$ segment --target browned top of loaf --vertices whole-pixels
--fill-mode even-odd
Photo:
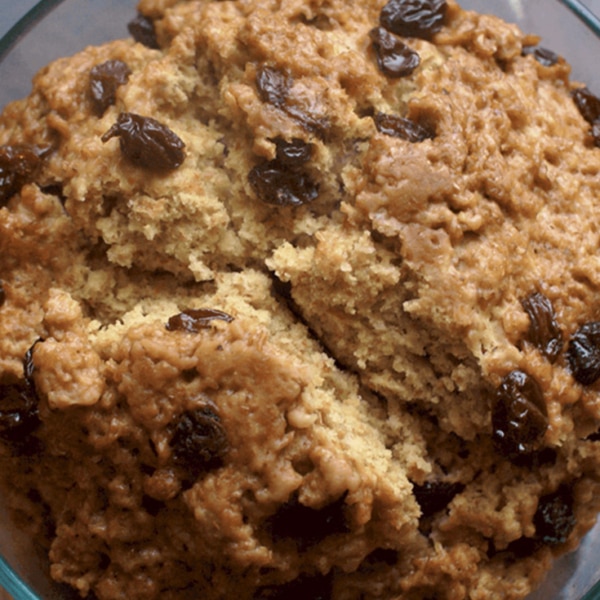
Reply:
[[[239,0],[225,2],[141,0],[140,9],[155,20],[159,50],[125,39],[54,62],[36,76],[31,96],[7,107],[0,117],[0,145],[28,144],[47,149],[36,176],[0,207],[0,273],[5,299],[0,309],[0,366],[3,384],[23,382],[23,356],[31,349],[41,425],[33,437],[45,449],[34,458],[1,444],[10,501],[46,538],[53,577],[100,598],[265,598],[312,589],[335,598],[523,598],[542,576],[554,554],[574,547],[596,518],[600,408],[597,385],[577,382],[567,356],[571,336],[583,325],[598,320],[600,153],[573,99],[565,60],[547,67],[521,50],[536,40],[494,17],[465,12],[449,1],[444,27],[429,40],[406,38],[421,64],[408,76],[391,79],[379,69],[372,31],[378,25],[382,2]],[[523,371],[539,385],[545,430],[523,462],[499,453],[492,426],[496,389],[515,371]],[[110,131],[122,112],[150,117],[176,134],[185,145],[182,164],[154,171],[132,162]],[[310,158],[293,169],[308,200],[288,207],[266,202],[249,173],[282,160],[276,155],[284,142],[298,142]],[[206,473],[189,467],[173,439],[193,414],[217,431]],[[125,61],[131,74],[101,115],[90,97],[90,70],[109,60]],[[532,318],[522,303],[536,293],[550,304],[562,349],[551,357],[530,336]],[[167,319],[189,308],[207,308],[226,312],[233,320],[214,319],[196,332],[168,330]],[[432,134],[413,142],[385,133],[376,124],[380,114],[411,119]],[[554,521],[544,544],[540,514],[552,505],[565,510],[562,532]],[[266,72],[285,82],[273,96],[259,82]],[[422,495],[430,488],[446,500],[432,511]]]

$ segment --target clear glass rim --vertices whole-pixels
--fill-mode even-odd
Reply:
[[[579,0],[557,0],[560,2],[577,15],[596,35],[600,36],[600,17],[596,15]]]
[[[591,590],[588,591],[582,600],[600,600],[600,581],[593,586]]]
[[[41,0],[18,21],[9,30],[0,40],[0,62],[22,35],[40,19],[65,0]],[[598,36],[600,36],[600,16],[595,15],[592,11],[579,0],[557,0],[578,16],[581,21]]]
[[[18,41],[20,37],[27,33],[28,30],[53,9],[65,0],[41,0],[20,19],[16,22],[0,40],[0,62]]]
[[[20,19],[16,22],[0,40],[0,63],[24,34],[41,19],[53,9],[64,1],[62,0],[41,0]],[[21,578],[17,574],[6,560],[0,556],[0,587],[19,600],[40,600],[39,598]]]
[[[15,598],[19,600],[40,600],[38,596],[32,592],[30,588],[22,580],[15,572],[10,565],[6,562],[4,558],[0,557],[0,586]]]
[[[65,0],[41,0],[31,9],[15,24],[10,29],[0,40],[0,62],[19,39],[31,27],[40,19]],[[595,15],[592,11],[579,0],[557,0],[578,16],[581,21],[592,31],[600,37],[600,16]]]

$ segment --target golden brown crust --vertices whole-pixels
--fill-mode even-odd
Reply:
[[[154,19],[160,50],[118,40],[54,62],[36,76],[31,97],[9,105],[0,117],[0,145],[30,144],[42,154],[40,171],[0,208],[0,276],[6,300],[0,308],[0,364],[4,396],[17,389],[36,398],[39,423],[19,439],[0,442],[7,500],[48,548],[52,577],[98,599],[277,598],[302,593],[335,599],[524,598],[542,578],[554,556],[573,548],[596,520],[600,458],[598,384],[579,384],[567,355],[570,339],[583,324],[596,321],[600,266],[597,261],[600,152],[570,95],[569,67],[563,60],[546,67],[521,51],[535,40],[496,18],[463,11],[450,1],[444,26],[431,40],[405,38],[421,59],[412,75],[388,78],[379,69],[370,31],[378,25],[382,2],[239,0],[225,2],[142,0],[139,10]],[[122,151],[123,137],[108,135],[122,112],[151,117],[185,143],[182,165],[153,171]],[[545,428],[536,439],[498,441],[497,408],[517,376],[539,391],[540,400],[526,398],[525,412],[538,414]],[[89,96],[90,69],[109,60],[125,61],[131,73],[101,116]],[[553,324],[537,323],[560,349],[550,357],[532,335],[527,300],[535,291],[551,304]],[[298,206],[278,206],[264,200],[264,168],[279,170],[286,159],[285,175]],[[417,142],[390,135],[376,125],[379,113],[410,119],[426,132]],[[281,156],[287,142],[308,153],[307,161]],[[206,318],[184,328],[189,308]]]

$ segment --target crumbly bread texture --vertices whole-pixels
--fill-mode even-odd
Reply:
[[[142,0],[139,9],[155,27],[156,49],[132,40],[116,41],[55,62],[36,75],[31,96],[8,106],[0,117],[0,150],[27,148],[38,157],[0,207],[0,457],[5,498],[49,554],[51,576],[89,598],[112,599],[433,599],[523,599],[543,577],[555,556],[574,549],[600,510],[600,396],[595,377],[578,375],[581,353],[594,355],[600,291],[598,208],[600,200],[600,152],[574,99],[565,60],[544,61],[524,49],[537,41],[496,18],[465,11],[449,0],[441,29],[425,39],[386,33],[379,28],[382,0]],[[100,110],[93,102],[91,70],[109,61],[122,61],[129,71]],[[382,53],[401,42],[418,55],[419,65],[399,78],[381,70]],[[119,115],[150,117],[160,125],[134,154]],[[167,146],[167,165],[153,169],[145,159],[166,141],[165,127],[185,144],[182,156]],[[416,140],[398,132],[400,117],[421,128]],[[13,176],[18,161],[6,159],[3,176]]]

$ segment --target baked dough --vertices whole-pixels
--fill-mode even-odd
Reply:
[[[523,598],[539,583],[555,556],[575,548],[600,510],[600,398],[593,352],[598,352],[600,149],[574,96],[567,62],[530,51],[538,41],[497,18],[464,11],[454,2],[415,2],[443,12],[443,22],[425,34],[397,35],[381,24],[381,0],[142,0],[139,7],[157,43],[118,40],[54,62],[36,76],[30,97],[7,106],[0,118],[0,168],[2,176],[0,220],[0,451],[4,497],[49,555],[51,576],[87,597],[103,600],[263,599],[298,598],[347,600]]]

